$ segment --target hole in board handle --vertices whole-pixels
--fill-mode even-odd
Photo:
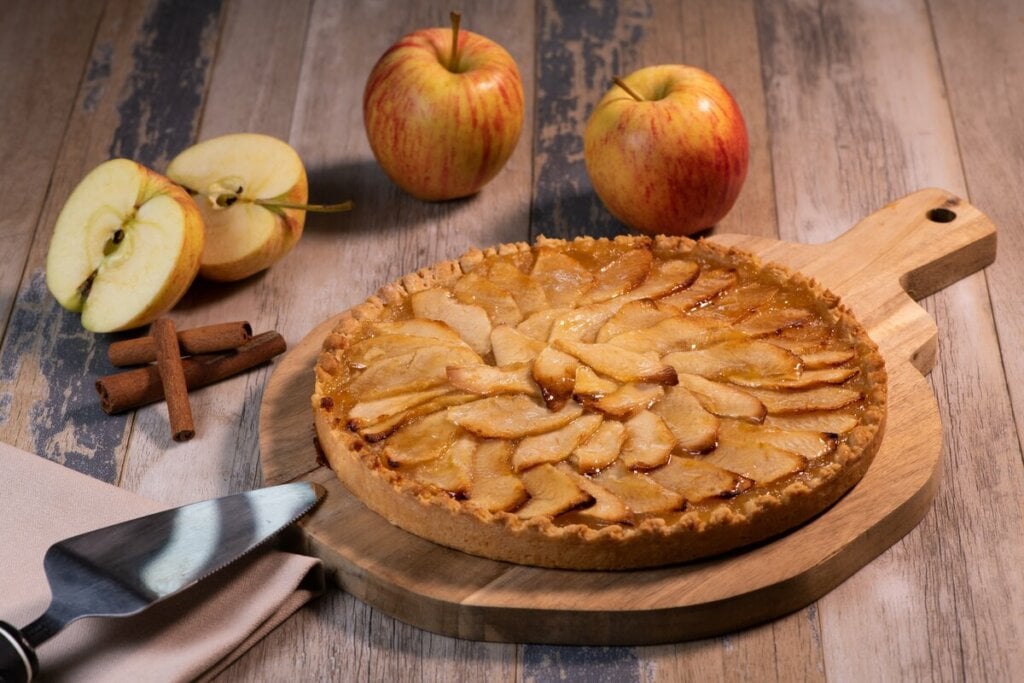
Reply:
[[[949,209],[940,207],[929,210],[926,215],[929,220],[938,223],[948,223],[953,221],[957,218],[957,214]]]

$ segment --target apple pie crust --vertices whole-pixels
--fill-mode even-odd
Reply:
[[[885,421],[886,373],[876,346],[838,298],[806,277],[734,249],[682,237],[627,237],[612,240],[585,238],[501,245],[409,274],[345,313],[323,343],[312,400],[318,439],[331,467],[354,496],[388,521],[419,536],[468,553],[521,564],[574,569],[628,569],[688,561],[738,548],[783,533],[826,509],[863,476],[881,441]]]

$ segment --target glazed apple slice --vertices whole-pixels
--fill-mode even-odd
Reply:
[[[602,302],[619,296],[635,288],[644,282],[651,270],[653,259],[651,252],[647,249],[633,249],[623,254],[598,270],[594,275],[594,280],[593,284],[580,299],[581,304]]]
[[[681,315],[681,311],[677,308],[668,304],[650,299],[642,299],[626,303],[608,319],[598,332],[595,340],[601,344],[620,334],[650,327],[668,318]]]
[[[628,420],[624,425],[627,436],[620,458],[622,464],[632,470],[650,470],[661,466],[668,462],[671,453],[677,442],[673,432],[659,416],[648,410],[644,410]]]
[[[401,412],[372,423],[354,428],[369,443],[375,443],[387,438],[407,424],[418,418],[443,410],[449,407],[465,404],[480,398],[475,395],[458,392],[448,392]],[[350,423],[349,428],[354,427]]]
[[[458,343],[464,343],[458,332],[441,321],[414,318],[400,321],[372,323],[371,328],[375,336],[392,335],[416,336]],[[367,343],[373,343],[368,338]]]
[[[632,518],[632,513],[622,500],[607,489],[587,477],[575,472],[567,463],[563,462],[555,466],[559,471],[565,474],[585,493],[593,499],[593,503],[587,507],[572,511],[564,515],[561,520],[568,524],[579,521],[584,523],[595,522],[602,524],[611,524],[627,522]]]
[[[803,371],[797,378],[735,377],[730,379],[733,383],[749,387],[757,387],[767,389],[803,389],[827,385],[834,385],[841,384],[859,374],[859,369],[851,367],[842,367],[840,368],[825,368]]]
[[[352,366],[356,368],[363,368],[369,365],[386,359],[411,353],[418,350],[429,347],[442,347],[452,349],[458,348],[468,352],[473,350],[456,336],[455,341],[442,340],[428,337],[399,334],[383,334],[358,341],[346,350],[346,356]],[[478,362],[482,362],[478,357]]]
[[[719,269],[701,270],[693,283],[684,290],[662,298],[663,302],[674,306],[684,311],[689,310],[712,301],[735,283],[737,278],[735,272]]]
[[[162,176],[130,160],[117,159],[101,164],[90,172],[73,191],[58,216],[47,254],[46,273],[47,286],[60,305],[69,310],[81,313],[82,326],[93,332],[110,332],[128,329],[148,324],[173,307],[189,287],[198,272],[204,241],[203,220],[189,194]]]
[[[851,349],[832,349],[808,353],[801,356],[802,363],[805,370],[821,369],[841,365],[851,360],[855,357],[855,352]]]
[[[537,312],[549,309],[550,305],[544,290],[540,283],[522,271],[509,261],[499,260],[490,265],[487,271],[487,276],[494,284],[511,293],[522,315],[527,317]]]
[[[594,414],[586,414],[559,428],[542,434],[524,437],[517,445],[512,457],[513,470],[519,472],[542,463],[556,463],[568,458],[576,448],[596,431],[602,422],[602,416]]]
[[[615,420],[605,420],[587,440],[576,448],[570,458],[577,470],[583,473],[590,473],[598,471],[608,466],[618,458],[627,437],[626,429],[623,423]]]
[[[386,397],[381,399],[360,402],[353,405],[348,414],[348,424],[350,429],[358,430],[391,417],[397,415],[449,392],[450,388],[442,386],[438,388]]]
[[[422,347],[407,354],[395,356],[378,361],[369,366],[348,385],[349,392],[363,401],[426,390],[447,383],[447,367],[454,364],[471,365],[478,362],[478,357],[472,350],[442,345]]]
[[[729,341],[702,349],[691,351],[680,351],[667,354],[662,360],[676,368],[677,372],[698,375],[708,378],[740,379],[747,378],[797,378],[800,371],[800,358],[792,353],[773,344],[752,339],[752,341]]]
[[[771,445],[750,443],[736,444],[722,443],[711,453],[705,456],[705,461],[736,473],[761,485],[767,484],[802,470],[806,467],[806,460],[802,456]]]
[[[579,399],[584,400],[595,401],[618,390],[620,386],[615,381],[600,377],[589,367],[585,365],[578,365],[575,376],[573,395]]]
[[[540,247],[537,251],[537,256],[530,275],[544,290],[550,305],[555,307],[574,306],[594,285],[595,279],[589,270],[572,257],[554,249]]]
[[[728,385],[709,380],[697,375],[684,374],[679,374],[679,384],[689,390],[698,400],[706,410],[720,417],[740,419],[750,422],[759,423],[763,421],[766,414],[766,410],[762,402],[749,393]]]
[[[739,334],[727,323],[708,318],[670,317],[650,327],[620,334],[609,339],[608,343],[623,349],[635,349],[640,348],[652,351],[660,355],[682,350],[690,350],[729,340]]]
[[[681,448],[693,453],[700,453],[714,447],[717,441],[719,422],[718,418],[704,409],[694,395],[684,387],[677,386],[667,389],[665,398],[654,405],[651,410],[662,419],[672,432]]]
[[[769,414],[786,414],[825,410],[836,410],[847,406],[858,401],[864,396],[859,392],[848,388],[833,386],[825,386],[802,391],[780,391],[752,388],[747,390],[764,404]]]
[[[604,302],[589,304],[569,311],[559,316],[554,320],[549,333],[548,342],[552,343],[555,339],[565,339],[588,342],[593,342],[599,330],[621,305],[619,301],[613,300]]]
[[[591,497],[577,486],[569,475],[550,464],[543,464],[523,472],[520,476],[530,498],[517,512],[518,516],[526,519],[539,516],[553,517],[590,501]]]
[[[764,426],[787,430],[806,430],[830,434],[843,435],[853,430],[859,424],[856,416],[849,413],[834,411],[816,411],[799,414],[783,415],[769,415],[764,422]]]
[[[625,417],[649,408],[664,395],[664,389],[661,385],[628,383],[619,388],[615,391],[587,402],[587,406],[604,414],[615,417]]]
[[[631,382],[673,385],[677,380],[675,370],[670,366],[663,364],[655,353],[640,353],[608,344],[590,344],[563,339],[557,339],[552,343],[555,348],[571,355],[598,372],[621,382]]]
[[[767,307],[773,302],[778,292],[778,287],[765,285],[755,281],[734,287],[723,293],[714,300],[713,304],[693,312],[697,315],[708,314],[730,322],[738,322]]]
[[[482,356],[491,351],[490,337],[492,325],[487,313],[482,307],[459,302],[446,290],[439,288],[432,288],[414,293],[410,296],[410,304],[414,316],[442,322],[457,332],[462,339],[476,352]]]
[[[515,325],[523,320],[523,315],[515,299],[509,291],[495,284],[490,280],[474,272],[471,272],[462,276],[456,283],[453,289],[453,293],[456,299],[462,303],[481,307],[487,314],[493,325]]]
[[[650,274],[642,284],[624,294],[622,298],[629,301],[647,298],[656,299],[667,296],[685,289],[693,284],[699,276],[700,266],[694,262],[678,260],[673,260],[658,263],[652,270]]]
[[[473,459],[478,446],[477,440],[469,435],[463,434],[458,436],[439,457],[404,468],[403,472],[420,483],[432,486],[454,495],[465,495],[471,486]]]
[[[396,465],[406,465],[426,462],[440,457],[455,440],[459,432],[459,428],[448,420],[444,410],[427,415],[405,425],[388,438],[383,449],[383,453],[388,462]]]
[[[645,474],[629,471],[624,465],[617,463],[594,477],[595,482],[609,490],[624,503],[634,514],[662,514],[683,508],[686,502],[680,493],[667,489]]]
[[[582,407],[573,402],[568,402],[559,412],[551,411],[523,395],[497,395],[448,409],[448,419],[480,437],[514,439],[558,429],[579,417],[582,413]]]
[[[800,455],[810,460],[822,457],[831,453],[835,450],[838,440],[836,435],[818,431],[804,430],[788,430],[766,427],[757,427],[747,424],[727,420],[722,422],[720,430],[720,440],[729,443],[754,443],[771,445]]]
[[[794,308],[783,308],[759,311],[745,318],[736,325],[736,329],[751,337],[759,337],[769,335],[784,329],[799,326],[814,319],[814,314],[804,309]]]
[[[543,397],[548,406],[553,409],[559,409],[573,395],[576,372],[579,364],[575,357],[557,350],[551,347],[545,347],[534,361],[532,369],[532,377],[541,388]]]
[[[532,362],[546,346],[544,342],[538,341],[523,334],[514,328],[507,326],[495,326],[491,333],[491,342],[495,363],[500,366],[506,366],[515,364]]]
[[[446,372],[450,384],[456,388],[470,393],[486,396],[501,394],[524,394],[541,399],[540,387],[533,381],[531,374],[531,365],[527,363],[497,367],[484,364],[478,364],[447,367]]]
[[[711,498],[730,498],[752,487],[754,482],[734,472],[724,469],[704,460],[694,458],[673,456],[665,465],[647,473],[651,478],[666,488],[680,493],[688,502],[698,503]]]
[[[516,330],[530,338],[538,341],[546,343],[551,334],[552,328],[556,320],[572,311],[572,309],[565,307],[557,307],[535,312],[516,326]]]
[[[478,444],[472,466],[472,478],[468,491],[468,500],[473,504],[491,512],[512,510],[523,504],[529,496],[526,489],[518,477],[513,474],[511,466],[512,443],[504,440],[486,440]]]
[[[167,169],[167,176],[194,195],[206,226],[206,244],[203,250],[200,274],[207,279],[227,281],[240,280],[268,267],[286,254],[302,236],[307,209],[336,211],[351,208],[350,203],[328,207],[307,205],[308,189],[306,171],[296,151],[284,141],[265,135],[242,133],[222,136],[205,141],[188,148],[173,159]]]

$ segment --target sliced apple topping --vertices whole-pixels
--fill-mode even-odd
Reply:
[[[778,291],[775,287],[767,286],[758,282],[750,282],[730,289],[715,300],[712,306],[708,306],[702,310],[732,322],[741,320],[769,306],[773,301]]]
[[[859,392],[848,388],[833,386],[826,386],[802,391],[781,391],[752,388],[748,391],[758,398],[765,406],[769,414],[784,414],[823,410],[836,410],[847,406],[860,400],[863,395]]]
[[[523,472],[520,476],[530,498],[517,512],[518,516],[526,519],[539,516],[553,517],[590,501],[591,497],[577,486],[569,475],[550,464],[543,464]]]
[[[523,395],[498,395],[448,409],[447,415],[450,421],[481,437],[511,439],[547,432],[562,427],[582,415],[582,407],[574,402],[568,402],[560,411],[551,411]]]
[[[783,415],[770,415],[765,419],[764,426],[788,430],[805,430],[839,435],[843,435],[854,429],[858,423],[857,417],[851,413],[831,411],[815,411],[801,414]]]
[[[450,388],[443,386],[430,390],[401,394],[380,399],[356,403],[348,412],[348,424],[350,429],[359,429],[404,412],[416,406],[449,392]]]
[[[591,288],[581,297],[581,303],[591,303],[605,301],[619,296],[635,288],[644,282],[651,270],[653,259],[650,249],[638,248],[626,252],[598,270],[594,277],[594,282]]]
[[[491,439],[480,442],[476,450],[472,465],[472,477],[468,492],[469,501],[479,507],[493,512],[513,510],[523,504],[528,497],[525,487],[518,476],[514,475],[511,468],[512,442]]]
[[[406,354],[422,348],[443,346],[450,347],[460,347],[466,350],[471,350],[469,346],[456,337],[455,341],[422,336],[417,336],[401,334],[384,334],[368,338],[355,343],[346,352],[346,356],[353,367],[365,367],[372,363],[392,357]]]
[[[423,484],[429,485],[456,495],[465,495],[471,486],[473,461],[478,445],[476,438],[463,433],[457,437],[439,457],[420,463],[413,464],[405,470],[413,479]]]
[[[492,325],[487,313],[482,307],[459,302],[446,290],[439,288],[433,288],[413,293],[410,297],[410,302],[413,313],[416,317],[439,321],[446,324],[458,333],[461,338],[475,351],[482,356],[490,351],[490,336]]]
[[[773,378],[797,378],[800,370],[800,358],[786,350],[765,341],[751,340],[753,341],[730,341],[694,351],[681,351],[668,354],[662,360],[675,367],[677,372],[698,375],[712,379]]]
[[[547,248],[540,248],[530,275],[544,290],[548,300],[552,306],[573,306],[588,291],[594,286],[594,276],[577,260],[563,253]]]
[[[375,336],[394,335],[417,336],[458,343],[464,343],[458,332],[453,329],[443,322],[427,319],[416,318],[407,320],[388,322],[381,322],[372,324],[371,329]],[[372,338],[367,338],[367,343]]]
[[[447,382],[446,367],[451,364],[470,365],[479,362],[479,357],[471,350],[450,346],[436,345],[421,348],[409,353],[384,359],[369,366],[348,385],[350,393],[364,401],[400,394],[405,394],[432,388]]]
[[[619,389],[619,385],[613,381],[599,376],[589,367],[585,365],[577,365],[573,393],[577,398],[587,400],[596,400]]]
[[[576,372],[579,364],[575,357],[557,350],[551,347],[545,347],[535,359],[532,369],[532,377],[541,388],[543,397],[548,406],[554,410],[560,407],[573,395]]]
[[[584,523],[592,523],[607,524],[628,522],[632,516],[631,511],[623,501],[606,488],[598,484],[589,478],[572,470],[570,466],[563,462],[556,466],[559,471],[564,473],[585,493],[593,499],[592,505],[569,512],[560,519],[568,524],[578,520]]]
[[[563,339],[558,339],[553,344],[556,349],[570,354],[598,372],[621,382],[634,382],[671,385],[676,383],[676,372],[672,367],[662,363],[656,353],[640,353],[608,344],[590,344]]]
[[[515,299],[509,291],[495,284],[490,280],[474,272],[470,272],[461,277],[453,288],[453,293],[456,299],[462,303],[481,307],[488,315],[493,325],[515,325],[523,320],[523,316]]]
[[[419,417],[443,410],[449,407],[463,404],[480,399],[476,395],[453,391],[446,393],[381,420],[355,428],[366,441],[373,443],[383,440],[406,424]]]
[[[851,349],[838,349],[834,350],[826,350],[808,353],[801,356],[802,363],[805,370],[819,369],[841,365],[851,360],[855,357],[855,352]]]
[[[547,310],[550,306],[543,288],[538,281],[523,272],[513,264],[507,261],[499,260],[490,265],[487,271],[488,278],[496,285],[511,293],[522,315],[527,316],[537,312]]]
[[[731,386],[709,380],[697,375],[679,374],[679,383],[692,393],[706,410],[721,417],[735,418],[757,423],[762,422],[766,414],[766,410],[762,402],[752,395],[746,392]]]
[[[650,327],[620,334],[609,339],[609,344],[625,349],[643,349],[652,351],[658,354],[667,354],[675,351],[696,349],[737,337],[738,335],[729,324],[709,318],[696,318],[691,316],[686,318],[682,317],[674,317],[668,318]]]
[[[721,441],[732,443],[751,443],[766,444],[799,454],[808,459],[820,458],[834,451],[838,440],[835,434],[806,430],[788,430],[772,428],[757,428],[751,425],[730,421],[723,421],[720,431]]]
[[[625,300],[658,299],[687,288],[695,282],[700,272],[700,267],[696,262],[677,260],[658,263],[643,283],[623,295]]]
[[[561,307],[539,311],[531,315],[520,323],[516,328],[521,333],[532,339],[546,343],[550,336],[552,328],[556,320],[563,316],[571,313],[572,309],[565,307]]]
[[[596,341],[602,343],[606,342],[620,334],[650,327],[668,318],[681,315],[681,311],[677,308],[668,304],[650,299],[642,299],[626,303],[601,327],[596,336]]]
[[[596,483],[606,488],[623,501],[634,514],[662,514],[683,508],[686,504],[682,494],[665,488],[647,475],[626,469],[624,465],[616,464],[592,478]]]
[[[440,457],[455,440],[460,430],[447,419],[446,412],[442,410],[422,417],[404,426],[388,438],[384,446],[383,453],[388,462],[397,465],[421,463]]]
[[[814,314],[807,310],[796,308],[784,308],[759,311],[747,317],[737,324],[736,328],[751,337],[757,337],[769,335],[784,329],[795,327],[808,322],[814,318]]]
[[[842,367],[838,368],[825,368],[813,370],[805,370],[797,378],[757,378],[747,377],[730,379],[735,383],[743,386],[758,387],[768,389],[802,389],[826,385],[841,384],[859,374],[859,369],[850,367]]]
[[[752,487],[754,482],[734,472],[724,469],[702,459],[674,456],[665,465],[647,473],[651,478],[666,488],[680,493],[688,502],[697,503],[715,497],[730,498]]]
[[[533,361],[545,347],[545,343],[531,338],[508,326],[497,326],[492,329],[491,336],[492,351],[497,365],[504,366]]]
[[[501,394],[524,394],[541,398],[540,388],[533,380],[531,374],[531,366],[528,362],[518,364],[498,367],[482,364],[455,366],[448,366],[446,371],[449,383],[456,388],[471,393],[486,396]]]
[[[651,410],[661,418],[672,432],[681,448],[693,453],[700,453],[714,447],[717,441],[719,425],[718,418],[704,409],[696,397],[684,387],[676,386],[667,390],[665,398],[654,405]]]
[[[662,301],[685,311],[704,305],[712,301],[735,283],[737,278],[736,273],[732,271],[714,269],[712,270],[702,270],[692,284],[684,290],[662,298]]]
[[[619,308],[620,302],[616,300],[591,304],[574,309],[560,316],[553,323],[548,338],[549,344],[556,339],[565,339],[588,342],[593,342],[599,330],[604,324]]]
[[[628,383],[622,386],[615,391],[596,399],[587,401],[585,405],[604,414],[615,417],[625,417],[649,408],[664,395],[664,389],[661,385]]]
[[[705,461],[736,473],[763,485],[802,470],[806,467],[806,459],[799,455],[771,445],[750,443],[735,444],[723,443],[711,453],[705,456]]]
[[[666,463],[677,441],[672,431],[659,416],[648,410],[644,410],[625,422],[626,439],[619,461],[626,467],[632,470],[647,470],[659,467]]]
[[[598,471],[608,466],[618,458],[627,438],[626,426],[621,422],[613,420],[604,420],[588,439],[576,448],[570,458],[579,472],[590,473]]]
[[[586,414],[562,427],[542,434],[524,437],[517,445],[512,457],[513,469],[519,472],[542,463],[556,463],[569,457],[572,452],[595,432],[602,422],[602,416],[594,414]]]

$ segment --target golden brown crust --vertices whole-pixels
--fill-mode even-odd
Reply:
[[[857,425],[839,445],[826,464],[796,474],[772,489],[756,488],[712,506],[685,510],[668,520],[650,516],[634,525],[614,524],[598,527],[581,524],[557,524],[545,516],[523,519],[511,512],[491,512],[463,503],[442,490],[408,479],[384,464],[373,449],[335,414],[326,386],[341,372],[340,354],[363,335],[366,326],[383,319],[389,310],[404,305],[411,294],[435,287],[450,287],[464,274],[472,271],[491,255],[526,254],[537,248],[564,249],[570,242],[540,236],[535,247],[521,242],[471,252],[400,278],[342,315],[334,330],[325,339],[316,368],[317,384],[312,399],[318,436],[329,463],[347,488],[368,506],[394,524],[431,541],[485,557],[529,565],[581,569],[626,569],[676,563],[705,557],[777,535],[805,521],[830,506],[863,476],[879,447],[885,424],[886,382],[885,366],[877,348],[838,298],[811,279],[775,264],[763,265],[758,258],[741,250],[681,237],[617,236],[613,244],[648,247],[660,258],[694,255],[722,266],[756,272],[760,281],[813,293],[814,306],[823,319],[850,334],[867,390]],[[571,243],[576,245],[603,240],[583,236]]]

